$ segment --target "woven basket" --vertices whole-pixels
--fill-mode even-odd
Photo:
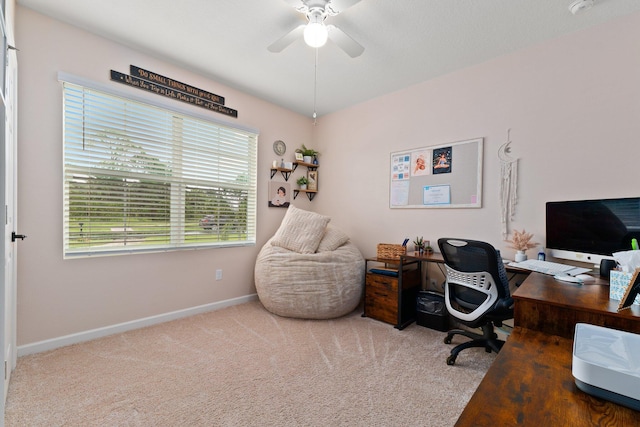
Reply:
[[[391,259],[395,260],[400,258],[401,255],[406,255],[406,246],[398,244],[387,244],[381,243],[377,245],[377,258],[384,259]]]

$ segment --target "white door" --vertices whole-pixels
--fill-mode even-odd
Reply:
[[[15,367],[16,359],[16,245],[20,240],[13,241],[12,235],[17,232],[16,225],[16,211],[17,139],[16,135],[17,121],[17,60],[15,50],[9,50],[3,57],[0,65],[4,67],[4,75],[6,87],[4,97],[0,92],[0,123],[2,127],[0,131],[0,138],[2,145],[0,164],[2,171],[0,175],[0,206],[4,206],[4,217],[5,227],[2,236],[3,241],[1,247],[3,263],[0,263],[1,273],[0,306],[2,310],[0,333],[0,342],[4,357],[3,359],[4,383],[0,393],[1,425],[4,418],[4,406],[7,394],[11,372]]]

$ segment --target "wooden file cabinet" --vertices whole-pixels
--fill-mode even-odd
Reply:
[[[364,310],[363,316],[368,317],[388,323],[399,329],[403,329],[416,319],[416,302],[417,294],[421,287],[421,271],[420,264],[413,262],[392,261],[375,259],[367,259],[365,264],[366,272]],[[383,264],[387,266],[392,263],[401,273],[396,277],[368,272],[373,263]]]

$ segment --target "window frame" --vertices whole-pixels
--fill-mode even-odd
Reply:
[[[65,259],[82,257],[115,255],[210,248],[247,246],[255,246],[257,231],[257,160],[259,132],[254,128],[214,118],[207,114],[177,107],[168,102],[138,95],[66,73],[58,72],[58,79],[61,84],[62,110],[62,119],[63,175],[62,179],[63,203],[63,253]],[[246,183],[243,188],[247,198],[245,236],[240,240],[221,240],[205,242],[187,242],[183,229],[182,240],[175,241],[176,228],[185,227],[185,216],[188,200],[185,189],[189,186],[189,179],[179,175],[177,179],[184,187],[180,192],[182,199],[175,205],[173,199],[168,206],[172,213],[168,225],[168,242],[149,245],[126,245],[126,238],[122,244],[114,246],[96,245],[73,249],[70,245],[70,229],[71,221],[68,197],[70,190],[71,179],[64,174],[67,169],[66,158],[68,148],[65,133],[67,126],[65,119],[67,113],[65,89],[65,82],[88,90],[100,92],[110,97],[122,98],[126,101],[146,105],[154,109],[162,109],[164,113],[173,114],[193,120],[205,122],[204,125],[223,128],[232,132],[247,133],[247,155],[249,156]],[[177,208],[183,211],[175,214]]]

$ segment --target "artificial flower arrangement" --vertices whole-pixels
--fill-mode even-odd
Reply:
[[[514,230],[511,240],[506,240],[506,242],[511,243],[509,247],[518,251],[524,252],[537,246],[537,243],[530,241],[533,237],[533,233],[528,233],[523,229],[522,231]]]

